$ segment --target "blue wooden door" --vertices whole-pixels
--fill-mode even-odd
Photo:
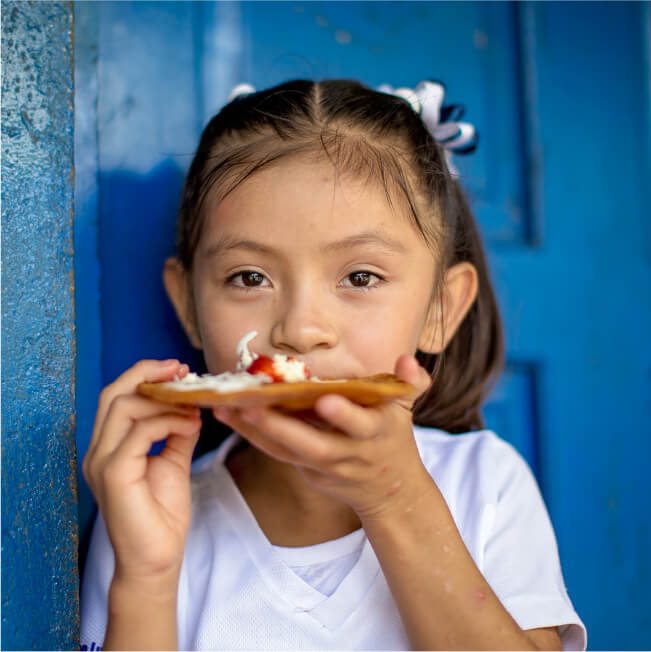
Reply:
[[[463,103],[482,136],[477,153],[457,162],[481,225],[506,326],[508,367],[486,410],[487,423],[525,455],[538,477],[556,530],[568,591],[588,628],[591,648],[648,648],[650,517],[650,375],[651,291],[649,70],[649,6],[644,4],[397,3],[109,3],[75,3],[77,180],[76,247],[78,364],[78,453],[86,452],[98,390],[139,358],[178,356],[195,363],[163,294],[160,272],[164,258],[173,252],[174,218],[181,183],[204,124],[222,106],[233,85],[244,80],[260,88],[293,78],[350,77],[374,86],[384,83],[413,86],[425,77],[445,80],[450,101]],[[81,482],[80,517],[83,529],[91,518],[92,500]]]

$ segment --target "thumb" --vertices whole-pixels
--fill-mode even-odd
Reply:
[[[408,409],[411,409],[414,403],[422,394],[428,390],[431,384],[432,380],[429,374],[419,363],[417,359],[413,355],[403,354],[397,359],[395,367],[395,374],[399,379],[411,384],[414,388],[414,392],[398,402]]]

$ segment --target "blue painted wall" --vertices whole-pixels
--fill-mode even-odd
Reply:
[[[73,266],[73,221],[74,217],[72,4],[66,3],[2,2],[2,516],[2,649],[72,649],[78,646],[77,501],[75,439],[75,340]]]

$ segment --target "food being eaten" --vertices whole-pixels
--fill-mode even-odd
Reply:
[[[263,374],[271,378],[273,382],[295,382],[301,380],[308,380],[311,375],[304,362],[300,361],[293,357],[280,354],[274,354],[273,359],[268,356],[258,354],[249,350],[248,343],[257,336],[257,331],[251,331],[242,337],[237,345],[238,361],[237,368],[238,372],[246,371],[250,375]]]
[[[274,382],[295,382],[305,380],[309,380],[311,375],[304,362],[298,360],[290,356],[275,354],[273,359],[266,356],[261,355],[256,358],[246,370],[250,374],[264,374],[272,378]]]
[[[248,348],[248,344],[258,333],[253,331],[244,336],[237,345],[238,363],[236,372],[225,372],[217,375],[188,373],[184,378],[160,383],[143,383],[138,386],[138,393],[161,402],[212,407],[220,406],[245,407],[272,405],[291,410],[304,410],[312,408],[316,400],[324,394],[340,394],[361,405],[374,405],[411,394],[414,387],[390,374],[380,374],[363,378],[337,379],[322,379],[312,376],[304,362],[290,356],[275,354],[273,358],[252,352]]]
[[[192,373],[187,374],[182,380],[178,378],[166,384],[187,392],[201,387],[209,387],[216,391],[230,392],[235,390],[259,386],[266,383],[295,382],[309,380],[311,376],[310,372],[304,362],[293,357],[280,354],[274,354],[273,358],[250,351],[248,347],[249,342],[257,336],[257,331],[251,331],[242,337],[237,345],[238,361],[235,372],[226,372],[216,375],[209,374],[199,375]]]

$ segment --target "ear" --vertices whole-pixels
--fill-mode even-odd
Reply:
[[[441,294],[432,304],[420,339],[418,349],[426,353],[439,353],[444,350],[454,335],[476,299],[478,291],[478,275],[474,266],[468,262],[461,262],[446,271]]]
[[[168,296],[173,306],[181,324],[192,345],[198,349],[202,348],[201,340],[196,323],[196,319],[194,314],[193,303],[186,271],[181,264],[176,258],[168,258],[165,262],[163,273],[163,282]]]

